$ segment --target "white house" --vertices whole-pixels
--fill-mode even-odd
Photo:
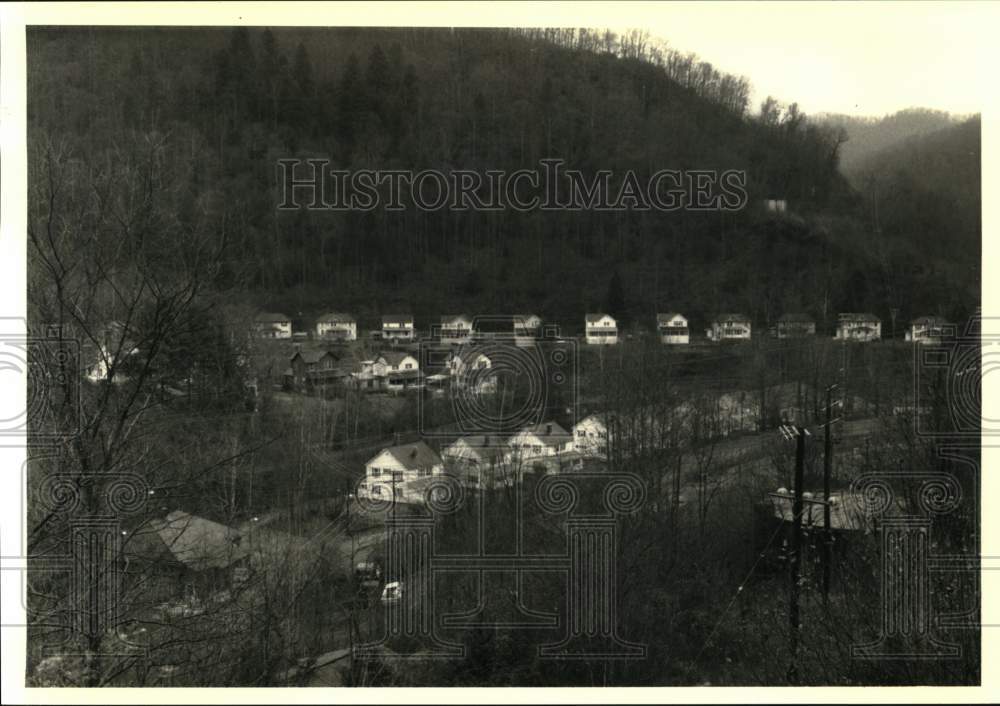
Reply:
[[[764,203],[765,208],[768,213],[783,214],[787,212],[787,199],[766,199]]]
[[[472,320],[469,316],[462,314],[457,315],[447,315],[441,317],[440,334],[440,339],[441,343],[452,344],[465,344],[471,342],[473,333],[473,324]]]
[[[940,343],[945,339],[954,335],[954,325],[939,316],[922,316],[911,321],[910,330],[906,332],[906,340],[923,344]]]
[[[357,486],[359,495],[368,498],[406,502],[420,502],[420,497],[413,497],[413,490],[420,480],[444,474],[444,466],[441,458],[423,440],[415,443],[392,446],[382,450],[365,464],[365,480]]]
[[[255,333],[259,338],[282,339],[292,339],[292,323],[290,318],[283,314],[279,313],[269,313],[265,312],[257,315],[254,320],[253,327]]]
[[[513,315],[513,331],[516,345],[532,344],[541,334],[542,320],[538,315],[527,313],[529,314],[517,314]]]
[[[489,370],[492,366],[492,361],[485,353],[475,350],[452,353],[447,357],[447,369],[453,377],[458,377],[463,375],[467,375],[472,371]]]
[[[413,355],[400,351],[386,351],[376,357],[374,366],[377,374],[386,375],[397,372],[412,371],[419,371],[419,362]]]
[[[657,331],[662,343],[667,344],[689,344],[689,334],[688,321],[682,314],[670,312],[657,314]]]
[[[572,435],[555,422],[546,422],[523,428],[509,439],[508,444],[514,457],[523,461],[546,457],[558,456],[573,451],[573,439]]]
[[[491,373],[492,361],[486,354],[475,350],[449,354],[447,361],[447,369],[451,376],[453,385],[481,394],[496,392],[497,382],[496,377]]]
[[[816,327],[815,322],[811,317],[806,314],[796,313],[787,313],[778,318],[775,329],[775,334],[778,339],[805,337],[815,335]]]
[[[511,486],[514,482],[514,476],[508,465],[510,450],[505,438],[487,435],[468,435],[460,438],[442,450],[442,457],[449,471],[465,486],[471,488],[490,488],[502,485]]]
[[[750,340],[752,331],[752,325],[749,317],[741,314],[719,314],[713,321],[710,328],[706,332],[707,337],[713,341],[736,340]]]
[[[585,339],[587,344],[616,344],[618,340],[618,333],[617,322],[612,316],[601,313],[589,313],[585,315]]]
[[[397,392],[417,386],[421,383],[419,363],[414,356],[404,352],[396,351],[388,351],[379,355],[375,360],[373,368],[376,376],[383,378],[383,387],[392,392]]]
[[[835,339],[842,340],[871,341],[881,339],[881,322],[879,318],[869,313],[840,313],[838,317],[838,322]]]
[[[384,339],[410,341],[414,339],[414,321],[412,315],[399,315],[390,314],[382,316],[382,334]]]
[[[573,428],[573,446],[574,450],[585,456],[606,457],[608,449],[608,430],[603,417],[599,415],[589,415],[575,424]]]
[[[357,339],[357,323],[352,315],[344,313],[328,313],[318,318],[316,324],[316,334],[318,338],[346,341],[353,341]]]

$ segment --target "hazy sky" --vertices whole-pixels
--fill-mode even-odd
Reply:
[[[806,113],[837,112],[859,115],[881,115],[916,105],[959,113],[980,112],[995,99],[999,80],[996,45],[1000,42],[1000,4],[987,2],[971,3],[894,2],[778,3],[681,3],[631,4],[614,12],[613,27],[644,27],[681,51],[693,51],[719,69],[749,77],[754,87],[754,110],[769,93],[785,103],[796,101]]]

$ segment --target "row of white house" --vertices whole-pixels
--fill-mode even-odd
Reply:
[[[430,479],[448,474],[466,487],[476,489],[509,486],[515,482],[520,470],[541,467],[552,470],[584,456],[575,450],[573,435],[554,421],[525,427],[512,436],[469,435],[461,437],[443,449],[440,456],[423,441],[386,447],[365,463],[365,477],[358,486],[358,495],[364,498],[390,500],[394,498],[402,502],[422,502]]]
[[[840,313],[834,338],[840,340],[871,341],[881,339],[881,319],[868,313]],[[751,339],[753,327],[750,317],[737,312],[717,315],[705,332],[710,341],[735,341]],[[442,316],[439,324],[431,333],[444,344],[465,344],[471,342],[478,333],[473,317],[462,314]],[[353,341],[357,339],[357,321],[347,313],[329,313],[318,318],[314,334],[320,339],[335,341]],[[607,313],[587,313],[584,320],[584,340],[589,345],[612,345],[619,343],[619,327],[616,319]],[[954,326],[938,316],[922,316],[912,321],[905,340],[919,342],[937,342],[953,334]],[[669,312],[656,315],[656,331],[662,343],[672,345],[690,343],[688,319],[680,313]],[[382,317],[382,329],[375,334],[384,340],[396,342],[411,342],[417,338],[413,315],[404,314],[387,314]],[[784,315],[777,320],[772,332],[777,338],[790,338],[816,335],[816,323],[809,315],[792,313]],[[293,337],[291,318],[279,313],[264,313],[255,318],[254,331],[262,338],[289,339]],[[512,321],[514,341],[531,341],[539,336],[543,320],[535,314],[521,314],[504,318],[508,323]]]

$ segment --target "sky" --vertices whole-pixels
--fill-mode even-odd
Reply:
[[[882,116],[910,107],[926,107],[962,114],[980,112],[993,100],[999,84],[996,47],[1000,33],[1000,4],[984,2],[970,3],[901,2],[773,3],[683,3],[629,4],[628,23],[614,22],[615,28],[642,27],[682,51],[692,51],[721,70],[747,76],[754,86],[754,108],[769,94],[786,103],[795,102],[807,113],[833,112],[854,115]]]

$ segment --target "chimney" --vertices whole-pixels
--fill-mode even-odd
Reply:
[[[487,435],[484,436],[484,441],[483,445],[485,446],[489,446],[490,441],[490,437]]]
[[[551,435],[552,433],[552,424],[550,423],[546,425],[546,435]]]

